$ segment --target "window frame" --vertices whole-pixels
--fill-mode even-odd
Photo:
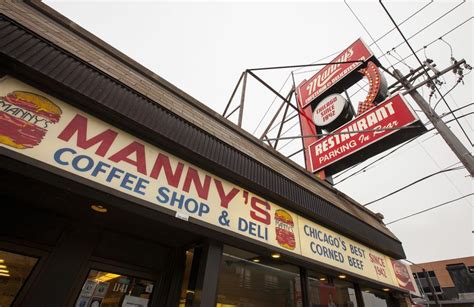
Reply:
[[[43,269],[50,253],[47,251],[32,247],[10,242],[0,241],[0,250],[7,252],[37,259],[36,264],[32,268],[25,282],[21,286],[11,304],[12,307],[21,306],[29,290]]]

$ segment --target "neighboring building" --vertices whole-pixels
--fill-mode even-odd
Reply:
[[[401,242],[388,230],[378,216],[284,157],[199,102],[40,2],[0,1],[0,183],[1,210],[0,233],[0,306],[78,306],[244,306],[402,306],[413,283],[408,269],[396,260],[405,258]]]
[[[430,301],[434,302],[434,298],[428,282],[428,278],[430,279],[436,295],[443,305],[451,304],[473,306],[474,304],[474,257],[458,258],[417,264],[411,266],[412,271],[420,291],[423,291]],[[426,273],[422,272],[425,268]]]

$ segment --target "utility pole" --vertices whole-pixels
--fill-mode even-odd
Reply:
[[[468,150],[434,111],[426,101],[406,79],[402,75],[399,70],[395,69],[393,75],[405,88],[410,95],[422,110],[438,132],[468,171],[471,177],[474,177],[474,158]]]

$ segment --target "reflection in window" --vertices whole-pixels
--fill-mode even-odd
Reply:
[[[334,285],[336,289],[334,300],[334,305],[331,306],[337,306],[346,307],[344,306],[353,307],[351,306],[357,307],[356,295],[352,283],[344,281],[339,279],[335,279],[334,281]]]
[[[289,307],[293,306],[298,307],[302,306],[302,298],[299,271],[298,267],[282,263],[280,260],[258,256],[248,252],[226,246],[224,250],[220,267],[220,272],[217,302],[217,307],[225,306],[254,307]]]
[[[19,292],[21,288],[25,283],[33,268],[37,262],[37,258],[30,257],[0,250],[0,306],[3,307],[10,306]]]
[[[336,294],[336,290],[334,286],[329,285],[327,276],[315,272],[309,271],[308,274],[309,306],[314,307],[325,306],[334,306],[334,298]]]
[[[76,303],[75,307],[104,307],[127,306],[144,307],[148,306],[153,288],[153,284],[151,281],[108,272],[104,272],[95,270],[90,270],[88,277],[84,283]]]
[[[363,288],[362,291],[362,296],[364,301],[364,305],[367,307],[385,307],[394,306],[393,302],[390,299],[389,293],[370,288]]]

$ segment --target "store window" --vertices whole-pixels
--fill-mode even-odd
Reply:
[[[11,306],[13,302],[28,278],[38,259],[31,257],[13,253],[0,250],[0,306],[3,307]]]
[[[310,307],[329,306],[334,306],[334,298],[336,294],[336,290],[334,286],[330,285],[328,282],[328,277],[325,275],[311,271],[308,271],[308,293],[309,305]]]
[[[388,292],[386,292],[370,288],[363,288],[362,291],[362,295],[365,307],[385,307],[394,306],[393,301],[392,301]]]
[[[268,257],[264,257],[234,248],[225,246],[223,255],[220,266],[220,272],[217,301],[217,307],[229,307],[233,306],[244,307],[298,307],[302,306],[302,296],[299,272],[299,268],[292,265],[286,264],[279,259]]]
[[[357,307],[356,295],[353,284],[344,280],[340,278],[335,278],[334,281],[335,291],[334,302],[328,302],[334,306],[343,307],[347,306],[348,307],[353,307],[351,306]],[[342,274],[341,277],[345,277]]]
[[[149,303],[154,286],[152,281],[142,279],[114,273],[95,270],[91,270],[86,280],[76,301],[75,307],[113,307],[124,306],[147,307]]]

